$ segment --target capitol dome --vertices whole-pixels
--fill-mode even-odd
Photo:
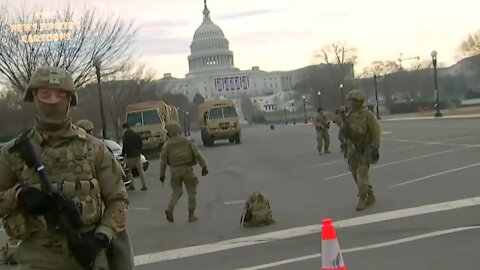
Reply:
[[[215,70],[216,71],[222,70],[229,71],[238,71],[234,64],[233,52],[229,50],[229,43],[224,34],[221,28],[214,23],[213,22],[210,17],[210,12],[205,1],[204,0],[203,21],[194,34],[190,49],[191,53],[188,57],[189,67],[189,72],[186,76],[190,76]]]

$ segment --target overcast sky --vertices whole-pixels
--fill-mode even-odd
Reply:
[[[480,0],[338,0],[334,1],[314,0],[208,0],[207,4],[211,12],[211,19],[221,27],[230,43],[230,47],[234,54],[236,66],[241,69],[250,69],[253,65],[269,71],[294,69],[311,64],[313,52],[324,44],[338,40],[344,40],[358,49],[358,70],[376,60],[396,60],[401,52],[405,57],[418,56],[429,60],[431,50],[437,50],[439,61],[446,64],[455,63],[458,45],[467,34],[480,29]],[[121,16],[128,20],[133,19],[139,27],[139,33],[134,49],[141,56],[141,60],[157,71],[157,77],[162,77],[164,73],[170,72],[174,77],[183,77],[188,71],[187,58],[194,31],[202,22],[203,0],[85,0],[86,4],[102,12],[112,12]],[[10,6],[17,8],[23,4],[43,6],[45,10],[55,11],[64,6],[67,0],[9,0]]]

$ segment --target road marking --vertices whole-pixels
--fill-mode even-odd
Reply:
[[[342,250],[343,254],[355,252],[381,248],[410,242],[440,236],[459,232],[476,229],[480,229],[480,226],[470,226],[466,227],[462,227],[444,230],[427,233],[390,241],[380,243]],[[312,259],[316,259],[321,257],[321,253],[317,253],[312,255],[302,256],[284,260],[256,266],[237,269],[235,270],[253,270],[264,269],[278,266]]]
[[[420,146],[415,145],[411,145],[409,146],[401,147],[389,150],[387,150],[381,151],[381,155],[383,153],[390,153],[406,150],[414,148],[418,148]]]
[[[457,141],[467,139],[473,138],[477,137],[473,135],[469,135],[467,136],[457,137],[444,140],[445,141]]]
[[[470,168],[475,167],[480,165],[480,163],[476,163],[474,164],[473,164],[457,168],[441,172],[429,175],[424,177],[418,178],[400,183],[395,185],[390,186],[389,188],[394,188],[406,185],[417,182],[421,181],[438,176],[454,172]]]
[[[439,117],[429,116],[425,116],[411,117],[383,119],[379,121],[385,122],[394,121],[402,121],[421,120],[433,120],[452,119],[464,119],[479,118],[480,114],[470,114],[468,115],[447,115],[440,118]]]
[[[384,138],[383,141],[403,142],[408,143],[414,143],[432,145],[442,145],[449,146],[468,147],[480,147],[480,144],[459,144],[442,142],[434,141],[422,141],[414,140],[398,139],[394,139]]]
[[[231,205],[244,204],[245,202],[245,200],[233,200],[235,201],[230,201],[223,203],[226,205]]]
[[[463,150],[468,148],[470,147],[463,147],[459,149],[451,149],[443,151],[431,153],[431,154],[424,155],[410,158],[391,162],[371,167],[372,170],[393,165],[394,165],[406,162],[425,158],[434,156]],[[351,175],[351,172],[347,172],[341,174],[324,178],[326,181],[338,178],[349,175]]]
[[[207,244],[151,253],[135,256],[135,265],[142,265],[184,258],[193,256],[207,254],[237,248],[286,239],[307,235],[320,233],[322,224],[311,225],[282,230],[240,238],[226,240],[214,243]],[[480,205],[480,196],[458,200],[426,205],[374,214],[357,217],[334,222],[337,228],[344,228],[368,224],[385,221],[409,217],[451,210]]]
[[[322,163],[317,164],[306,167],[300,168],[301,170],[306,169],[310,169],[320,167],[322,167],[335,164],[341,162],[343,162],[343,158],[342,160],[336,160],[328,162]]]
[[[306,169],[310,169],[320,167],[322,167],[338,163],[342,162],[342,163],[346,161],[343,159],[340,160],[337,160],[329,162],[317,164],[306,167],[300,168],[300,170]],[[414,145],[412,145],[410,146],[401,147],[397,148],[383,151],[380,153],[391,153],[405,150],[414,148],[418,148],[418,146]],[[342,154],[343,156],[343,153]]]
[[[393,132],[389,131],[385,131],[381,132],[381,134],[390,134]]]

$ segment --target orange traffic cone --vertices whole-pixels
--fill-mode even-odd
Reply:
[[[346,269],[339,244],[336,234],[336,231],[332,223],[332,219],[323,219],[322,222],[322,270],[346,270]]]

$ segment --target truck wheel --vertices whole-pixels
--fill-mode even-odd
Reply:
[[[208,146],[214,146],[215,139],[213,138],[215,137],[209,137],[208,142],[209,142]]]
[[[202,128],[201,133],[201,137],[203,146],[208,146],[208,137],[203,130]]]
[[[238,133],[236,134],[234,139],[236,144],[240,144],[241,143],[240,134],[241,133]]]

